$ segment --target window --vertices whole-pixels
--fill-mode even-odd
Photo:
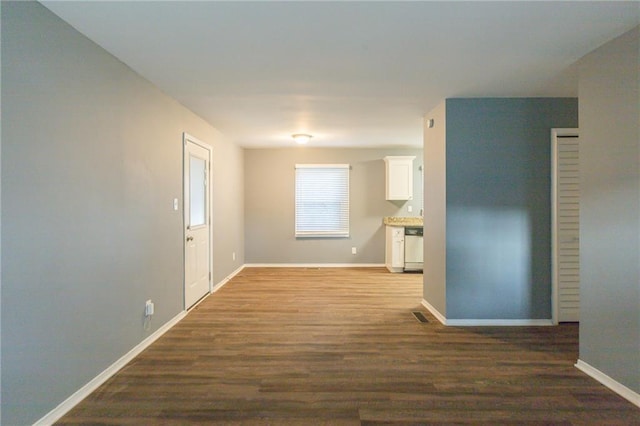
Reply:
[[[190,207],[189,205],[190,220],[188,225],[192,228],[206,224],[206,201],[207,197],[206,192],[206,160],[190,154],[189,169],[189,199]]]
[[[295,237],[349,237],[349,164],[341,164],[321,165],[317,164],[296,165],[295,190]]]

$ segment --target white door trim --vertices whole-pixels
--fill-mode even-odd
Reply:
[[[207,200],[209,217],[205,219],[209,222],[209,269],[210,273],[209,278],[209,287],[208,294],[211,294],[213,290],[212,282],[213,264],[212,260],[213,254],[213,232],[211,216],[212,216],[212,198],[213,194],[212,175],[212,147],[204,142],[183,131],[182,146],[183,144],[183,166],[182,173],[183,181],[182,185],[183,191],[183,224],[182,228],[183,232],[182,240],[183,248],[183,307],[185,311],[189,308],[186,304],[186,250],[185,241],[187,237],[186,232],[186,227],[187,219],[185,216],[187,209],[185,204],[187,199],[186,194],[185,164],[187,143],[190,142],[199,146],[208,151],[209,155],[208,161],[209,167],[207,171],[207,181],[208,195]],[[199,302],[192,306],[195,307]]]
[[[552,165],[551,188],[551,206],[552,210],[551,219],[552,253],[551,263],[552,269],[552,292],[551,296],[552,316],[552,323],[557,326],[558,322],[558,310],[559,312],[558,293],[559,271],[557,262],[558,256],[558,231],[557,233],[558,221],[557,193],[558,185],[558,137],[579,137],[579,129],[575,128],[556,128],[551,130],[551,157]]]

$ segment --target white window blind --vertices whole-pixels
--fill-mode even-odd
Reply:
[[[296,165],[295,190],[295,237],[333,237],[337,238],[349,236],[349,172],[350,166],[346,164],[300,164]]]

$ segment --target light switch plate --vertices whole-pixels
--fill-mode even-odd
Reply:
[[[145,316],[150,316],[154,314],[154,304],[151,300],[147,300],[145,304]]]

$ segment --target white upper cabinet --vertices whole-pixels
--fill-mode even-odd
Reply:
[[[416,156],[388,156],[384,158],[386,169],[386,200],[409,200],[413,199],[413,162]]]

